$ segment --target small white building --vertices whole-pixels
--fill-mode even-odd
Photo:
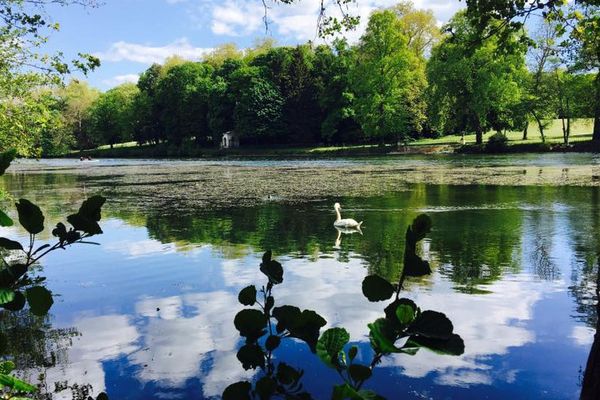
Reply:
[[[223,133],[220,147],[224,149],[235,148],[239,147],[239,138],[238,134],[233,131],[229,131],[224,133]]]

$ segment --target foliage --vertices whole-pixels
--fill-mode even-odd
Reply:
[[[105,143],[111,145],[121,142],[130,140],[133,136],[134,104],[134,100],[139,92],[138,88],[133,84],[123,84],[112,89],[101,95],[93,104],[90,111],[91,129],[91,136],[96,143]]]
[[[245,343],[238,351],[237,358],[246,370],[260,368],[265,374],[253,385],[246,381],[231,384],[223,392],[223,400],[252,399],[267,399],[277,395],[290,399],[312,399],[310,395],[304,391],[300,381],[304,372],[296,369],[283,362],[275,363],[272,355],[285,338],[296,338],[305,342],[313,353],[319,350],[316,348],[320,329],[327,323],[320,315],[310,310],[301,310],[297,307],[286,305],[276,307],[272,291],[275,286],[283,282],[283,269],[280,263],[272,259],[272,251],[267,251],[263,256],[260,269],[268,279],[267,285],[258,290],[253,284],[241,290],[238,297],[239,302],[246,306],[258,305],[260,309],[245,309],[237,313],[234,319],[235,327],[245,339]]]
[[[401,140],[420,131],[424,118],[425,107],[422,96],[425,86],[424,65],[408,46],[408,39],[402,32],[403,25],[393,11],[382,11],[372,14],[365,34],[362,38],[357,50],[357,61],[352,71],[352,86],[356,96],[354,103],[357,121],[368,136],[381,142],[391,139]]]
[[[52,293],[43,284],[45,278],[36,275],[32,268],[39,263],[40,259],[53,251],[66,248],[74,244],[92,243],[86,239],[103,232],[98,223],[101,218],[101,209],[106,199],[101,196],[94,196],[85,200],[77,212],[68,216],[67,221],[73,226],[69,229],[60,221],[52,231],[52,235],[57,239],[56,243],[36,246],[36,237],[45,230],[44,224],[45,218],[40,208],[26,199],[21,199],[15,204],[19,223],[29,235],[28,243],[24,245],[19,242],[6,238],[0,238],[0,248],[3,252],[0,256],[0,307],[7,312],[17,312],[29,305],[29,312],[38,317],[46,316],[54,302]],[[11,361],[3,360],[7,342],[6,332],[0,332],[0,367],[0,396],[5,394],[11,398],[19,398],[26,399],[31,393],[36,392],[37,388],[11,375],[16,365]],[[1,176],[17,152],[0,153],[0,174]],[[4,212],[0,210],[0,227],[14,226],[14,221]],[[100,394],[96,399],[106,399],[106,394]]]
[[[327,322],[315,312],[287,305],[276,307],[272,292],[273,286],[283,283],[283,269],[280,263],[272,259],[271,250],[264,253],[260,269],[268,277],[268,283],[259,290],[253,285],[243,288],[237,299],[245,306],[259,305],[260,309],[244,309],[234,317],[234,326],[246,340],[236,355],[245,369],[261,369],[265,374],[253,384],[247,381],[237,382],[227,387],[223,393],[223,399],[268,399],[272,397],[282,397],[288,399],[311,399],[310,394],[303,391],[300,380],[303,373],[281,362],[276,367],[273,353],[281,344],[284,339],[290,337],[303,340],[325,365],[336,370],[345,383],[333,387],[331,399],[384,399],[373,391],[362,389],[363,384],[373,375],[373,370],[384,356],[394,353],[413,355],[423,346],[439,354],[458,355],[464,353],[464,344],[460,336],[454,333],[451,321],[442,313],[430,310],[422,311],[411,299],[399,297],[404,280],[408,277],[418,277],[430,273],[429,264],[417,255],[417,244],[430,232],[432,223],[428,215],[419,215],[407,229],[403,268],[398,283],[393,284],[378,275],[369,275],[363,279],[362,291],[369,301],[384,301],[395,295],[395,300],[384,309],[385,316],[368,325],[371,346],[375,355],[369,365],[361,364],[357,358],[359,348],[353,345],[346,351],[350,338],[346,329],[339,327],[327,329],[319,336],[320,329]],[[272,320],[276,321],[274,329]]]
[[[39,156],[41,151],[40,141],[43,132],[55,127],[59,118],[53,106],[53,99],[47,96],[48,86],[60,83],[62,76],[74,70],[86,72],[98,66],[100,61],[91,55],[79,54],[80,58],[68,63],[64,61],[61,53],[45,54],[42,49],[47,41],[50,32],[58,30],[60,25],[48,22],[43,16],[46,6],[50,4],[70,5],[75,4],[94,6],[95,0],[3,0],[0,5],[0,150],[5,151],[13,147],[23,156]],[[46,149],[53,142],[46,141]]]
[[[486,144],[486,151],[490,153],[498,153],[506,151],[508,145],[508,141],[507,137],[503,134],[499,132],[497,132],[489,138]]]
[[[526,76],[524,57],[526,48],[522,45],[519,37],[515,35],[510,38],[511,42],[505,46],[504,51],[500,53],[498,49],[499,36],[491,36],[474,47],[473,42],[478,33],[464,13],[460,12],[452,18],[445,28],[448,33],[433,51],[427,67],[427,72],[429,80],[430,118],[434,127],[443,133],[458,132],[476,132],[478,145],[482,143],[483,133],[490,129],[501,130],[515,128],[519,119],[515,118],[515,111],[521,103],[523,81]]]

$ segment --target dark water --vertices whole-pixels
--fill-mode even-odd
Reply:
[[[442,311],[451,319],[466,348],[462,357],[441,356],[423,349],[413,357],[403,354],[385,357],[366,386],[389,399],[495,399],[576,399],[594,331],[595,318],[592,305],[593,271],[600,246],[600,190],[596,188],[554,187],[429,186],[422,184],[399,193],[369,198],[331,198],[291,205],[272,200],[256,207],[213,210],[182,210],[176,205],[141,211],[119,204],[119,210],[107,203],[102,222],[104,235],[97,237],[100,246],[82,246],[51,254],[42,265],[48,288],[58,295],[48,320],[36,322],[36,334],[24,334],[13,348],[31,378],[42,372],[49,388],[59,381],[92,385],[95,392],[106,390],[112,399],[188,399],[219,398],[224,388],[235,381],[260,377],[256,371],[244,371],[235,354],[242,342],[232,320],[242,307],[237,301],[237,291],[250,284],[262,285],[266,282],[258,267],[263,250],[270,249],[285,268],[284,282],[273,290],[278,304],[291,304],[316,311],[328,321],[327,327],[344,326],[350,333],[352,342],[360,347],[358,358],[368,364],[372,356],[369,344],[367,324],[382,316],[385,303],[369,303],[361,293],[361,280],[371,272],[394,280],[402,261],[405,229],[415,216],[424,212],[430,215],[435,226],[420,250],[432,265],[433,275],[408,281],[406,294],[423,308]],[[36,200],[48,215],[48,226],[73,210],[87,194],[84,176],[53,174],[11,174],[4,177],[4,187],[12,195]],[[342,382],[335,372],[323,365],[304,343],[289,341],[275,352],[277,359],[304,370],[303,385],[317,399],[329,399],[332,386]],[[333,225],[333,202],[342,202],[344,216],[364,221],[363,234],[339,235]],[[21,231],[4,229],[1,235],[22,235]],[[71,398],[64,391],[53,398]],[[35,346],[22,345],[27,340],[35,340]]]

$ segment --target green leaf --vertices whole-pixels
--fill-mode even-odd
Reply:
[[[275,394],[277,387],[277,383],[271,377],[265,376],[256,382],[256,388],[255,390],[261,400],[269,400]]]
[[[361,382],[366,380],[370,378],[372,374],[372,370],[368,367],[360,364],[353,364],[349,367],[349,371],[350,375],[355,382]]]
[[[280,332],[287,329],[291,336],[305,341],[309,346],[313,354],[316,350],[316,346],[319,336],[319,332],[321,327],[325,326],[327,322],[318,314],[311,310],[303,310],[301,313],[299,308],[286,305],[281,307],[275,307],[272,314],[278,320],[277,331]]]
[[[316,352],[319,358],[328,366],[332,368],[337,368],[339,365],[338,355],[349,341],[350,337],[348,332],[343,328],[331,328],[323,332],[316,345]]]
[[[464,342],[460,336],[456,334],[452,334],[448,339],[433,339],[420,336],[411,336],[404,347],[424,347],[438,354],[445,355],[453,355],[457,356],[463,354],[465,349]]]
[[[26,301],[25,297],[22,292],[18,291],[17,291],[13,294],[15,294],[14,298],[11,302],[4,304],[0,306],[10,311],[19,311],[23,309],[25,305]]]
[[[384,398],[376,394],[375,392],[367,390],[363,390],[357,391],[353,388],[347,383],[346,384],[334,386],[332,395],[331,400],[348,400],[346,399],[355,400],[385,400]]]
[[[377,275],[370,275],[365,277],[362,283],[362,291],[364,295],[369,301],[374,302],[388,300],[394,294],[395,290],[392,284],[385,279]]]
[[[16,367],[13,361],[5,361],[0,363],[0,374],[10,374]]]
[[[101,220],[101,209],[106,201],[105,197],[98,195],[96,195],[89,198],[83,202],[78,212],[78,214],[87,219],[96,222]]]
[[[396,353],[398,350],[394,344],[396,335],[392,325],[387,319],[381,318],[372,323],[367,325],[370,331],[369,335],[371,344],[374,350],[383,353]]]
[[[261,263],[260,270],[268,277],[270,282],[274,284],[279,284],[283,282],[283,270],[282,266],[279,262],[272,260],[265,262]]]
[[[415,309],[409,305],[407,304],[402,304],[397,307],[396,312],[396,316],[399,322],[403,325],[407,325],[411,323],[414,319],[415,317]]]
[[[272,351],[276,349],[280,345],[281,341],[281,337],[274,335],[270,335],[267,339],[265,343],[265,347],[268,351]]]
[[[251,400],[250,393],[252,386],[250,382],[245,381],[241,381],[228,386],[224,391],[222,395],[222,400]]]
[[[251,285],[241,290],[238,296],[238,301],[242,304],[246,306],[251,306],[255,304],[257,291],[255,285]]]
[[[67,221],[72,225],[74,229],[86,233],[90,236],[96,235],[98,234],[102,234],[103,232],[99,225],[96,221],[91,220],[79,214],[72,214],[67,217]]]
[[[26,290],[27,301],[30,307],[32,313],[37,316],[42,316],[46,315],[53,303],[53,299],[51,294],[46,288],[39,286],[35,286]]]
[[[14,223],[12,219],[3,211],[0,210],[0,226],[3,227],[9,227],[14,225]]]
[[[5,238],[0,238],[0,247],[9,250],[23,250],[23,249],[22,245],[18,242]]]
[[[7,387],[15,391],[20,392],[31,393],[36,392],[37,388],[21,380],[9,375],[4,374],[0,374],[0,385]]]
[[[404,263],[403,274],[406,276],[418,277],[427,275],[431,274],[431,270],[428,262],[423,260],[418,256],[408,249],[406,250],[404,257]]]
[[[15,297],[15,293],[14,290],[6,288],[0,288],[0,304],[4,304],[9,303],[13,301]]]
[[[439,339],[449,339],[453,332],[453,327],[452,323],[443,313],[428,310],[421,313],[408,328],[407,332],[428,338]]]
[[[293,385],[299,382],[303,375],[303,372],[297,370],[283,362],[280,362],[277,368],[276,378],[281,384],[286,385]]]
[[[354,345],[353,345],[348,352],[349,356],[351,362],[355,359],[358,353],[358,347]]]
[[[16,150],[14,149],[10,149],[12,150],[5,151],[1,153],[0,154],[0,175],[3,175],[8,167],[9,167],[11,162],[13,161],[17,154]]]
[[[250,309],[245,309],[237,313],[234,319],[234,324],[236,328],[240,333],[240,335],[245,337],[249,340],[254,340],[262,336],[268,321],[265,315],[261,311]]]
[[[265,359],[265,355],[261,347],[255,344],[247,344],[242,346],[237,353],[237,357],[240,362],[245,370],[254,369],[258,367],[264,368]]]
[[[44,227],[44,218],[43,214],[38,206],[25,199],[21,199],[15,204],[17,209],[20,224],[31,234],[37,234],[43,231]]]

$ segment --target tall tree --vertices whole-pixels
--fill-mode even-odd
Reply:
[[[127,141],[133,139],[134,104],[135,98],[138,94],[139,90],[135,84],[127,83],[109,90],[101,95],[93,105],[90,111],[91,125],[92,134],[95,138],[98,144],[109,144],[112,148],[114,144]]]
[[[513,36],[511,44],[503,52],[498,51],[498,37],[492,35],[475,47],[473,45],[477,31],[464,12],[458,12],[444,29],[448,32],[438,46],[434,48],[427,68],[430,87],[430,118],[438,130],[444,133],[475,132],[477,144],[483,143],[483,133],[491,128],[502,129],[510,127],[514,122],[512,112],[521,101],[523,81],[526,73],[524,60],[525,48],[517,35]]]
[[[58,95],[62,102],[62,113],[66,127],[74,136],[79,149],[91,148],[94,144],[89,132],[90,110],[94,102],[101,96],[99,91],[89,86],[86,82],[77,80],[71,80],[65,87],[59,90]]]
[[[69,4],[95,5],[95,0],[1,0],[0,5],[0,150],[4,151],[10,147],[16,148],[21,155],[29,156],[38,154],[40,150],[38,146],[41,132],[40,127],[53,111],[43,107],[49,103],[42,99],[42,93],[48,85],[59,83],[64,75],[76,69],[86,72],[100,64],[97,58],[83,54],[71,62],[65,62],[61,53],[47,54],[43,52],[44,44],[48,41],[49,32],[58,30],[60,25],[48,23],[44,15],[49,4],[71,5]]]
[[[434,15],[431,10],[427,10],[415,9],[413,2],[409,0],[404,0],[391,8],[397,15],[401,23],[402,32],[406,37],[408,41],[407,46],[419,57],[425,57],[430,51],[433,46],[438,42],[441,37],[441,33]]]
[[[425,86],[424,65],[408,46],[408,38],[402,33],[403,25],[394,12],[386,10],[376,12],[371,15],[366,31],[362,37],[357,49],[357,62],[351,73],[352,77],[352,86],[356,96],[354,103],[356,117],[367,137],[382,143],[389,139],[401,140],[420,131],[424,120],[425,105],[422,99]]]
[[[191,62],[187,62],[170,68],[158,83],[157,94],[161,112],[160,119],[166,138],[179,146],[185,139],[195,137],[198,142],[205,143],[209,134],[208,121],[208,101],[212,85],[212,67],[208,64]]]

